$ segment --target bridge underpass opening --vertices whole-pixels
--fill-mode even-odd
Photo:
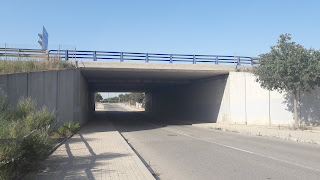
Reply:
[[[124,112],[128,111],[132,112],[137,111],[141,112],[145,111],[145,93],[143,92],[97,92],[99,93],[95,93],[95,111],[106,111],[111,112],[120,111]]]
[[[213,70],[202,68],[198,66],[189,66],[193,68],[174,68],[170,67],[154,68],[151,67],[145,68],[140,67],[147,66],[142,63],[136,63],[129,66],[120,65],[114,68],[114,65],[98,67],[82,67],[81,72],[86,79],[88,84],[89,96],[93,97],[94,93],[101,92],[145,92],[145,113],[158,120],[165,121],[174,121],[198,123],[205,122],[216,122],[219,111],[222,105],[223,96],[225,92],[229,70]],[[94,106],[94,101],[91,100],[89,105]]]

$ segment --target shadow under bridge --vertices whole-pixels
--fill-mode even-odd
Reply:
[[[164,121],[190,122],[194,123],[201,122],[216,122],[227,80],[230,71],[235,71],[236,66],[185,64],[163,64],[141,63],[111,62],[92,62],[84,61],[79,63],[81,71],[87,82],[89,94],[92,98],[90,106],[94,106],[93,94],[97,92],[145,92],[145,111],[154,118]]]

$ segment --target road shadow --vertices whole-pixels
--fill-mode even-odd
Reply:
[[[94,168],[100,165],[105,165],[111,164],[114,159],[128,156],[128,154],[114,153],[107,153],[97,154],[91,146],[90,144],[96,140],[96,138],[92,138],[86,137],[87,134],[99,132],[117,131],[122,132],[140,131],[145,130],[156,129],[168,126],[169,125],[190,125],[190,123],[164,118],[156,117],[147,112],[113,111],[109,111],[105,112],[101,111],[99,112],[95,112],[94,117],[76,134],[59,147],[48,159],[40,163],[39,168],[35,171],[26,175],[23,179],[79,179],[95,179],[95,174],[109,173],[106,171],[113,171],[111,170],[102,170],[105,172],[100,172],[101,170]],[[84,150],[80,152],[79,153],[79,148]],[[87,152],[82,155],[81,152]],[[73,146],[77,144],[76,148]]]
[[[127,132],[140,131],[147,130],[156,129],[164,127],[171,125],[191,125],[192,123],[175,118],[161,117],[150,114],[152,113],[144,112],[140,112],[120,111],[107,111],[105,112],[106,116],[106,121],[110,121],[119,132]]]
[[[45,161],[41,163],[35,174],[30,174],[23,178],[26,179],[38,179],[42,180],[53,179],[95,179],[94,174],[100,173],[101,170],[97,169],[94,169],[95,166],[99,166],[101,161],[110,161],[117,158],[127,156],[126,154],[112,153],[105,153],[98,155],[95,154],[90,147],[88,147],[91,154],[90,156],[85,156],[81,157],[77,156],[74,156],[69,142],[68,142],[63,145],[65,149],[67,156],[55,155],[50,156],[50,158]],[[103,165],[107,165],[110,163],[103,163]],[[58,152],[62,154],[64,152]],[[108,172],[112,172],[109,169]],[[85,172],[85,177],[83,173],[83,172]],[[105,171],[107,170],[102,170]],[[102,172],[105,173],[107,172]]]
[[[92,133],[101,132],[116,131],[110,122],[105,119],[106,116],[105,113],[101,114],[97,113],[97,118],[89,122],[77,133],[73,137],[69,139],[63,144],[44,161],[40,163],[37,169],[33,172],[26,175],[23,179],[39,179],[43,180],[52,179],[95,179],[96,176],[100,174],[109,174],[112,170],[101,169],[96,169],[99,165],[108,166],[108,164],[112,164],[112,160],[123,157],[128,156],[128,154],[114,153],[103,153],[97,154],[90,145],[98,138],[91,138],[85,137]]]
[[[310,92],[306,92],[300,91],[298,97],[298,107],[297,105],[298,111],[298,115],[300,122],[300,124],[303,124],[309,126],[319,126],[320,124],[320,92],[319,94],[320,89],[318,88]],[[294,95],[291,93],[286,93],[284,97],[285,97],[285,101],[284,102],[287,106],[287,110],[291,112],[294,117]]]

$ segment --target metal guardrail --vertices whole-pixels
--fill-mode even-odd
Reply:
[[[43,58],[56,57],[62,60],[81,60],[104,61],[134,62],[143,62],[148,63],[152,62],[171,63],[203,64],[212,64],[235,65],[247,65],[252,66],[258,64],[258,58],[242,56],[235,56],[213,55],[198,55],[176,54],[143,53],[122,52],[104,51],[88,51],[66,50],[46,50],[48,51],[33,49],[24,49],[4,48],[0,48],[0,56],[7,57],[26,57]]]
[[[18,57],[25,58],[23,57],[30,58],[43,58],[47,56],[48,54],[48,52],[44,50],[32,49],[24,49],[6,48],[0,48],[0,57],[5,57],[5,59],[12,57]]]

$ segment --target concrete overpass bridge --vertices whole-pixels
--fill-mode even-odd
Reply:
[[[44,105],[51,109],[57,109],[60,120],[65,121],[71,120],[85,123],[94,110],[94,92],[146,92],[146,110],[154,115],[195,122],[221,122],[243,124],[260,124],[264,125],[277,124],[292,124],[292,113],[283,102],[288,100],[281,94],[262,89],[259,84],[255,82],[255,77],[249,72],[257,62],[256,58],[236,56],[200,55],[137,53],[95,51],[49,50],[49,51],[21,49],[7,49],[1,48],[0,55],[8,59],[17,57],[21,59],[28,58],[55,59],[64,60],[75,64],[76,69],[0,75],[0,86],[8,93],[9,101],[14,105],[20,96],[28,96],[37,100],[39,106]]]
[[[82,61],[78,63],[78,67],[87,81],[88,89],[90,96],[90,107],[93,107],[93,93],[98,92],[146,92],[146,111],[152,112],[154,115],[158,115],[174,118],[184,119],[188,118],[188,122],[196,119],[200,121],[210,122],[215,122],[217,117],[229,73],[245,69],[248,70],[252,67],[208,64],[176,64],[166,63],[168,64],[148,63],[113,62]]]
[[[281,94],[264,90],[255,82],[255,78],[250,72],[252,65],[226,64],[218,64],[213,63],[203,64],[194,63],[184,64],[166,63],[85,61],[67,59],[71,63],[75,63],[76,69],[24,73],[0,75],[0,88],[7,92],[10,103],[15,104],[20,96],[28,96],[37,100],[39,106],[45,105],[52,110],[56,109],[59,120],[83,123],[91,120],[91,115],[94,109],[94,92],[124,92],[133,91],[146,93],[146,110],[155,116],[188,122],[222,122],[235,124],[248,124],[275,125],[292,123],[292,113],[286,111],[287,107],[282,101],[291,101]],[[318,167],[316,163],[310,164],[319,151],[313,147],[294,144],[288,142],[230,134],[220,131],[212,131],[206,128],[200,128],[189,126],[178,126],[155,122],[150,126],[148,115],[144,118],[138,117],[136,112],[131,116],[127,114],[110,112],[107,116],[113,123],[117,130],[127,139],[134,148],[146,162],[153,162],[153,167],[161,169],[156,171],[163,177],[175,177],[182,179],[190,178],[197,179],[209,179],[213,177],[223,178],[248,177],[317,177]],[[84,177],[101,177],[101,172],[107,172],[107,165],[117,165],[115,161],[123,164],[123,161],[130,161],[129,154],[125,154],[126,151],[119,151],[119,147],[127,148],[121,144],[116,144],[115,140],[121,142],[111,134],[114,130],[109,123],[101,123],[97,121],[85,127],[59,151],[58,159],[63,173],[49,173],[50,177],[61,175],[65,176],[72,174]],[[317,99],[313,96],[314,104],[310,101],[304,103],[314,108],[312,112],[318,113]],[[307,158],[309,164],[302,165],[292,162],[292,153],[296,154],[299,162],[304,162]],[[253,168],[242,169],[244,165],[248,167],[254,167],[255,174],[251,172]],[[320,92],[318,88],[314,93],[317,98]],[[305,94],[300,94],[307,99],[312,99]],[[104,115],[101,122],[107,122]],[[286,156],[288,148],[291,153]],[[291,171],[298,172],[293,175]],[[56,167],[56,161],[52,161]],[[219,161],[227,163],[215,163]],[[234,172],[230,172],[230,166]],[[83,164],[84,161],[91,162]]]

